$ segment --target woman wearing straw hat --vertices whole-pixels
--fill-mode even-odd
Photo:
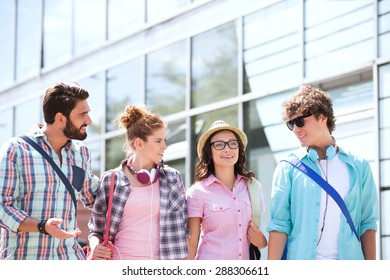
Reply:
[[[189,259],[240,259],[244,260],[249,259],[249,248],[251,243],[258,248],[264,248],[267,244],[266,238],[251,220],[251,201],[247,185],[252,181],[256,181],[254,173],[247,170],[245,149],[247,144],[247,137],[243,131],[222,121],[216,121],[200,138],[197,146],[197,150],[199,162],[195,170],[195,183],[188,189],[186,194],[188,206],[188,226],[190,231],[189,254]],[[264,212],[262,188],[259,192],[261,211]]]

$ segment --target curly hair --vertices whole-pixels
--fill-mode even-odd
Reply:
[[[288,100],[283,103],[283,120],[286,121],[290,120],[295,114],[302,115],[312,113],[317,119],[321,114],[327,117],[327,126],[330,133],[332,133],[335,129],[336,123],[335,125],[336,120],[333,109],[333,104],[332,100],[328,94],[324,91],[311,85],[302,85],[296,93]]]
[[[211,154],[212,154],[210,141],[214,135],[221,131],[217,131],[211,135],[207,140],[202,150],[201,155],[198,163],[195,168],[194,178],[196,182],[200,181],[208,177],[212,174],[215,174],[215,169]],[[242,142],[240,137],[233,131],[231,131],[235,136],[238,141],[239,145],[239,154],[238,159],[234,166],[234,171],[236,175],[239,174],[244,177],[251,180],[251,179],[255,178],[254,172],[248,171],[246,167],[246,153],[244,149],[244,146]]]
[[[125,146],[127,146],[134,150],[133,144],[136,137],[146,141],[148,136],[152,135],[155,130],[162,128],[167,127],[167,125],[160,115],[151,112],[146,106],[142,105],[127,105],[125,109],[122,113],[118,115],[114,122],[117,122],[119,127],[122,127],[126,129],[126,137],[127,141]]]

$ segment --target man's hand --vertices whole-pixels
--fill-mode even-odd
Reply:
[[[67,231],[60,229],[59,225],[63,224],[63,219],[55,218],[52,218],[48,219],[45,225],[45,229],[47,233],[59,239],[62,239],[73,238],[81,234],[81,232],[79,228],[69,231]]]

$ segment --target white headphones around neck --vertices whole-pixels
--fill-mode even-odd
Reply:
[[[327,147],[326,152],[326,159],[329,160],[333,159],[337,153],[337,145],[331,145]],[[313,162],[317,163],[320,159],[318,152],[313,148],[307,148],[308,156]]]

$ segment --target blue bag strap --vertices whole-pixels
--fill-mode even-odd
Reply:
[[[349,225],[351,229],[355,235],[358,241],[360,240],[356,230],[349,212],[343,200],[337,191],[326,181],[318,174],[313,170],[298,159],[291,159],[291,161],[287,160],[281,160],[289,163],[296,168],[311,178],[327,192],[334,200],[338,205],[346,218]]]
[[[59,176],[62,181],[66,187],[71,196],[74,205],[77,212],[77,201],[74,190],[68,179],[67,179],[65,175],[58,166],[48,154],[35,142],[25,135],[23,135],[19,137],[21,138],[29,144],[43,156],[52,166]]]

